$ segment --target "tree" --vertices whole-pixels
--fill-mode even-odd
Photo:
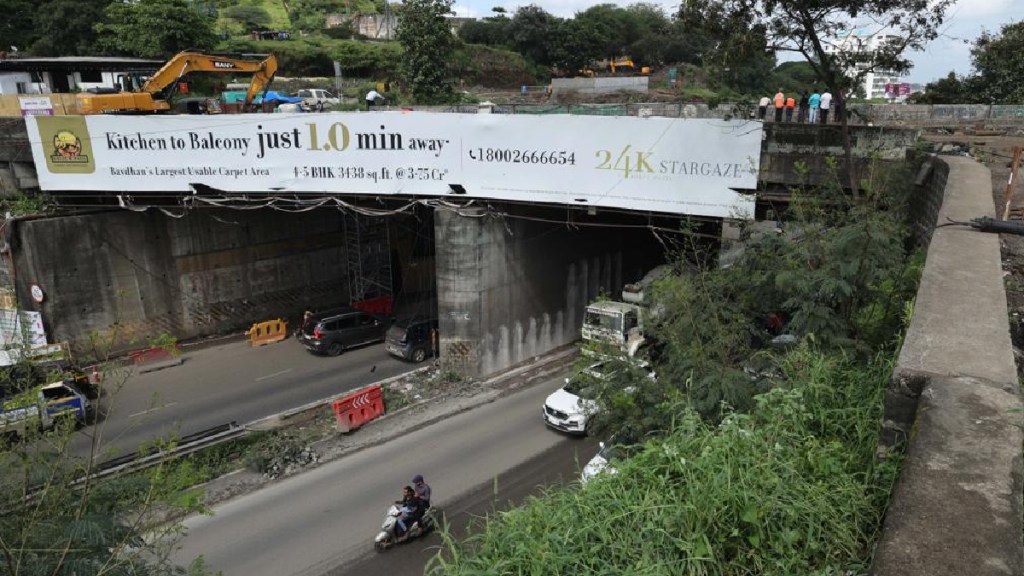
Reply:
[[[139,473],[102,479],[92,477],[98,470],[103,421],[88,430],[76,431],[74,421],[65,421],[46,431],[27,425],[22,435],[0,437],[0,573],[11,576],[106,574],[112,576],[133,576],[180,573],[170,562],[170,554],[183,532],[179,523],[153,521],[163,515],[179,517],[204,510],[197,498],[180,492],[188,484],[186,475],[164,461]],[[57,369],[47,370],[39,364],[24,361],[17,365],[0,369],[0,394],[7,407],[21,403],[29,406],[38,401],[41,383],[65,380],[69,374]],[[127,370],[105,361],[102,402],[112,402],[127,378]],[[85,434],[87,450],[72,447],[72,439]],[[201,562],[194,564],[188,574],[206,574]],[[101,349],[109,349],[109,343],[101,343]]]
[[[981,92],[972,95],[985,103],[992,102],[1006,104],[1024,104],[1024,27],[1024,21],[1003,25],[1000,35],[993,35],[985,32],[976,40],[971,52],[977,79],[976,86]]]
[[[133,3],[112,2],[106,9],[106,21],[96,25],[99,47],[113,53],[148,58],[166,58],[185,49],[210,49],[216,45],[217,38],[213,30],[211,19],[195,10],[186,0],[139,0]]]
[[[455,41],[445,17],[451,14],[452,0],[405,0],[400,10],[396,38],[404,49],[400,64],[403,75],[416,102],[427,104],[450,102],[452,97],[452,88],[448,78],[448,55],[452,52]]]
[[[881,69],[900,73],[908,71],[913,65],[905,55],[906,50],[923,50],[927,42],[936,38],[946,11],[956,0],[688,0],[680,10],[693,3],[707,4],[727,15],[725,22],[729,25],[721,31],[728,37],[740,37],[759,27],[764,30],[767,50],[798,53],[812,66],[816,74],[834,96],[836,108],[845,110],[844,99],[867,74]],[[840,115],[850,190],[857,196],[860,188],[852,155],[852,147],[846,115]],[[863,45],[871,36],[879,40],[875,50],[865,50]]]
[[[223,10],[223,15],[242,24],[248,30],[265,29],[271,24],[271,18],[268,12],[261,7],[245,5],[238,5]]]
[[[549,66],[553,65],[551,49],[554,36],[553,31],[558,19],[547,12],[539,6],[531,4],[518,9],[511,20],[510,30],[513,46],[520,54],[538,64]]]
[[[5,4],[3,12],[5,17],[0,20],[0,51],[6,52],[25,51],[38,39],[38,32],[34,26],[34,17],[38,9],[37,3],[31,0],[8,0]]]
[[[83,3],[77,0],[52,0],[42,5],[35,15],[34,24],[39,37],[31,46],[31,52],[38,55],[51,56],[86,56],[97,55],[95,23],[103,21],[106,8],[112,0],[99,0],[87,3]]]
[[[664,11],[660,5],[647,3],[639,3],[628,6],[627,12],[637,22],[638,38],[631,43],[627,49],[630,56],[640,66],[646,65],[657,66],[664,63],[669,34],[672,26]]]
[[[497,47],[512,47],[511,20],[506,16],[504,8],[496,7],[492,10],[496,15],[468,22],[459,28],[458,34],[460,39],[469,44],[482,44]]]
[[[591,66],[593,62],[601,57],[601,40],[593,29],[577,19],[563,20],[559,19],[552,22],[553,39],[547,56],[552,66],[569,73]]]
[[[912,94],[909,100],[915,103],[926,104],[942,104],[971,103],[971,96],[967,90],[968,77],[962,80],[952,70],[946,77],[927,84],[923,93]]]

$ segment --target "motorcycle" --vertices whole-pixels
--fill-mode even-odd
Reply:
[[[418,538],[431,531],[436,527],[435,508],[428,508],[421,519],[407,527],[407,533],[400,539],[396,534],[398,527],[398,519],[401,513],[400,507],[396,504],[388,509],[381,527],[381,531],[376,535],[374,546],[378,552],[382,552],[396,544]]]

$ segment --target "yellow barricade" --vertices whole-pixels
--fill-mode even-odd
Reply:
[[[245,333],[249,338],[252,346],[255,347],[277,342],[284,340],[287,336],[287,323],[280,319],[276,319],[252,324],[254,325]]]

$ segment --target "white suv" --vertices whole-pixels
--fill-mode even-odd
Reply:
[[[544,421],[548,426],[568,433],[585,435],[587,431],[587,421],[599,408],[596,398],[598,382],[607,378],[611,375],[609,371],[610,365],[606,362],[598,362],[570,378],[565,378],[565,385],[547,397],[543,406]]]
[[[328,91],[323,89],[304,89],[298,91],[296,94],[297,97],[302,98],[305,105],[319,109],[336,105],[341,102],[340,98]]]

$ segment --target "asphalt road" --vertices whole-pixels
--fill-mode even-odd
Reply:
[[[101,448],[120,454],[133,452],[144,442],[172,434],[182,436],[232,422],[243,424],[337,394],[356,389],[414,369],[420,366],[393,357],[384,350],[383,344],[375,344],[348,351],[337,357],[315,356],[307,352],[297,340],[291,338],[276,344],[252,349],[247,342],[233,342],[185,352],[185,361],[182,365],[128,377],[121,390],[101,398],[101,416],[96,424],[85,428],[75,438],[75,450],[86,451],[94,434],[101,434]],[[104,386],[116,386],[109,380]]]
[[[417,472],[424,474],[433,488],[433,502],[459,530],[471,516],[486,513],[497,503],[519,499],[542,484],[575,478],[579,468],[596,450],[594,441],[572,439],[544,427],[539,413],[543,399],[562,382],[556,378],[501,399],[457,415],[412,434],[329,463],[266,488],[213,507],[214,517],[196,516],[184,522],[190,533],[174,560],[185,565],[201,553],[212,568],[227,575],[266,576],[338,574],[422,574],[424,564],[440,540],[436,534],[377,555],[372,544],[389,503],[399,497],[400,488]]]

